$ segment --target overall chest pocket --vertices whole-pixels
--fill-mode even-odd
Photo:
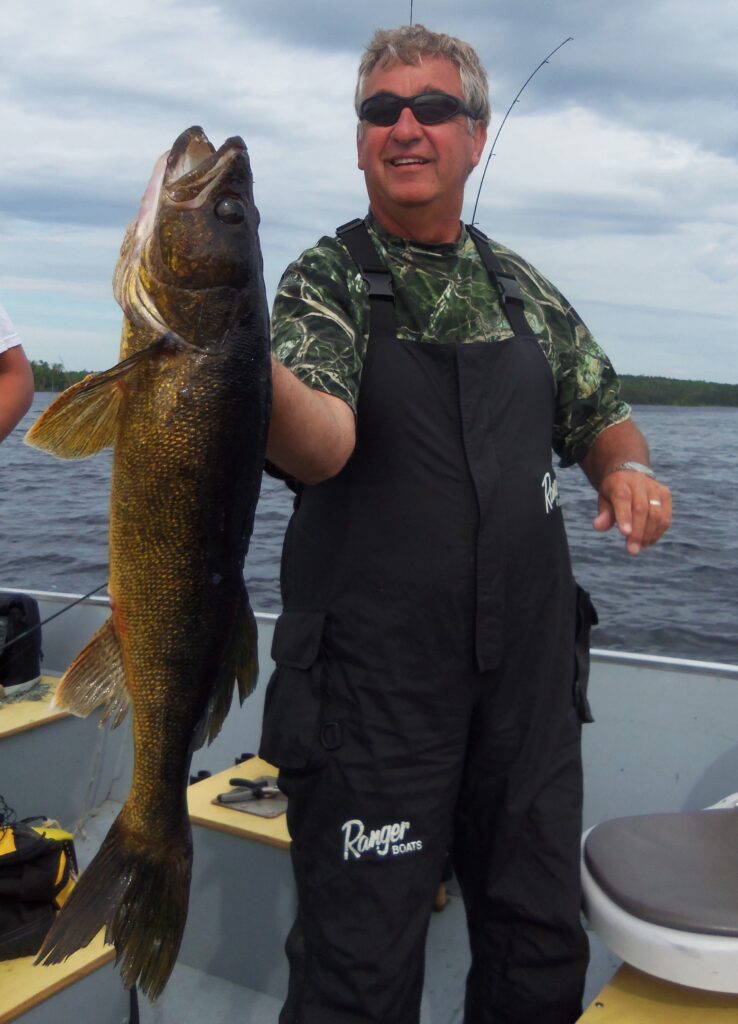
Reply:
[[[322,650],[326,616],[324,611],[292,611],[284,611],[276,623],[272,646],[272,655],[276,666],[266,690],[260,756],[283,771],[304,773],[320,768],[327,759],[327,749],[323,739],[323,717],[325,694]]]

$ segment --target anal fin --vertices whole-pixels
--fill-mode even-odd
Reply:
[[[235,639],[235,671],[238,687],[239,698],[241,703],[252,693],[256,685],[258,676],[258,638],[257,623],[246,592],[244,587],[238,612]]]
[[[214,685],[206,711],[191,743],[191,750],[195,750],[206,742],[210,744],[219,732],[232,704],[234,691],[236,685],[240,704],[254,690],[258,675],[258,642],[256,621],[243,583],[235,599],[231,627],[224,651],[221,667]]]

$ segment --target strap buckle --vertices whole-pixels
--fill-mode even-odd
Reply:
[[[382,267],[360,267],[361,274],[369,289],[368,294],[370,299],[375,298],[392,300],[394,296],[394,285],[392,277],[389,271]]]
[[[524,307],[524,301],[519,282],[515,276],[502,272],[498,272],[496,276],[501,297],[503,302],[516,302]]]

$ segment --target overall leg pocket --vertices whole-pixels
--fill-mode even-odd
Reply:
[[[272,646],[272,654],[276,667],[266,690],[260,756],[285,772],[307,772],[321,767],[327,759],[326,746],[321,740],[324,698],[322,649],[326,612],[322,611],[305,611],[292,610],[284,612],[276,622]]]
[[[594,720],[587,695],[590,669],[590,641],[591,627],[598,624],[597,613],[588,593],[577,583],[576,588],[576,622],[575,645],[575,673],[573,693],[575,707],[581,723],[592,723]]]

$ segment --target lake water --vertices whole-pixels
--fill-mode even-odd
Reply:
[[[738,461],[735,444],[738,433],[738,408],[639,407],[633,412],[651,445],[653,465],[674,493],[675,514],[672,529],[658,545],[635,558],[626,555],[619,533],[597,534],[590,525],[597,509],[594,493],[577,467],[558,472],[560,489],[576,577],[592,596],[601,620],[593,635],[594,646],[738,664],[738,634],[736,584],[738,577]],[[111,452],[78,462],[60,461],[23,445],[22,436],[53,395],[37,394],[31,412],[0,448],[0,586],[84,594],[106,581],[108,504]],[[292,496],[284,485],[265,476],[245,576],[255,610],[280,611],[278,572],[282,539],[291,511]]]

